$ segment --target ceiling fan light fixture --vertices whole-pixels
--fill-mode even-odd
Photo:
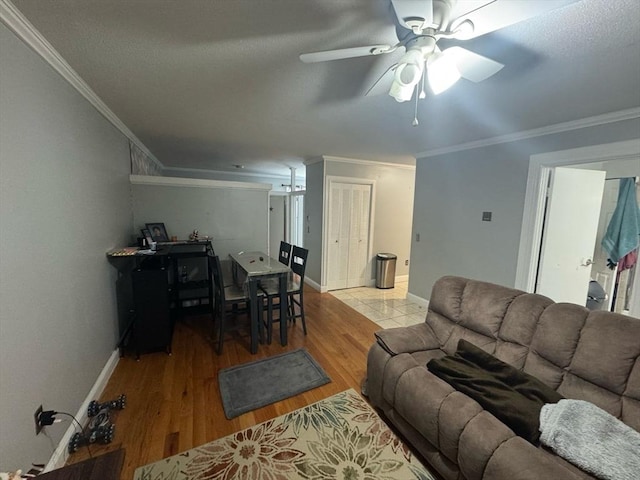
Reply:
[[[422,65],[417,64],[413,63],[401,63],[396,70],[394,78],[397,83],[402,86],[409,86],[413,87],[419,80],[422,74],[423,69]]]
[[[400,60],[394,74],[394,79],[389,91],[389,95],[396,99],[399,102],[409,101],[412,97],[416,85],[420,80],[423,74],[425,65],[421,52],[416,49],[407,51]]]
[[[429,60],[427,74],[430,88],[435,95],[437,95],[443,92],[452,86],[461,78],[461,74],[456,65],[455,60],[452,55],[446,55],[446,52],[434,54]]]
[[[389,95],[393,97],[397,102],[405,102],[411,100],[412,94],[413,96],[414,86],[412,85],[402,85],[395,80],[394,80],[389,91]]]

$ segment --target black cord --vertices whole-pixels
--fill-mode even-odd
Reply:
[[[80,432],[82,433],[84,429],[83,428],[79,421],[72,415],[68,413],[64,412],[56,412],[56,415],[65,415],[72,418],[79,427],[80,428]]]
[[[56,412],[56,415],[64,415],[69,417],[73,419],[75,422],[80,428],[80,434],[84,434],[84,429],[80,423],[76,418],[75,416],[66,412]],[[88,453],[90,458],[94,458],[93,457],[89,444],[87,443],[86,445]]]

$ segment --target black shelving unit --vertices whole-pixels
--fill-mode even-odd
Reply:
[[[213,292],[212,277],[206,257],[213,252],[210,242],[199,242],[196,244],[174,247],[169,254],[170,261],[172,268],[173,301],[172,302],[177,318],[187,315],[212,313]],[[195,267],[198,278],[191,279],[192,274],[191,267]],[[186,279],[182,271],[184,267],[187,271]]]
[[[192,242],[161,246],[154,255],[110,256],[110,258],[118,271],[117,289],[120,330],[119,346],[122,355],[124,348],[131,348],[135,350],[137,358],[144,352],[164,350],[170,355],[174,323],[186,315],[212,313],[213,292],[212,277],[206,257],[213,252],[211,242],[206,242]],[[184,263],[194,263],[204,266],[198,269],[198,279],[184,281],[179,274]]]
[[[171,291],[169,286],[167,269],[163,267],[146,269],[142,267],[134,270],[132,274],[132,280],[134,303],[135,310],[132,329],[132,344],[136,350],[137,358],[142,352],[163,349],[170,354],[173,328],[169,302]]]

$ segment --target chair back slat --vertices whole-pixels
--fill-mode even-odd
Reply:
[[[308,250],[304,248],[296,246],[293,246],[291,258],[291,262],[290,267],[292,271],[302,279],[304,279],[304,276],[307,262]]]
[[[285,265],[289,266],[290,262],[291,253],[292,245],[286,242],[282,241],[280,243],[279,254],[278,258],[279,262]]]

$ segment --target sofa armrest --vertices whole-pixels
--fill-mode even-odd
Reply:
[[[381,330],[375,333],[378,344],[391,355],[397,355],[403,353],[409,353],[440,348],[439,343],[429,325],[425,323],[415,325]]]

